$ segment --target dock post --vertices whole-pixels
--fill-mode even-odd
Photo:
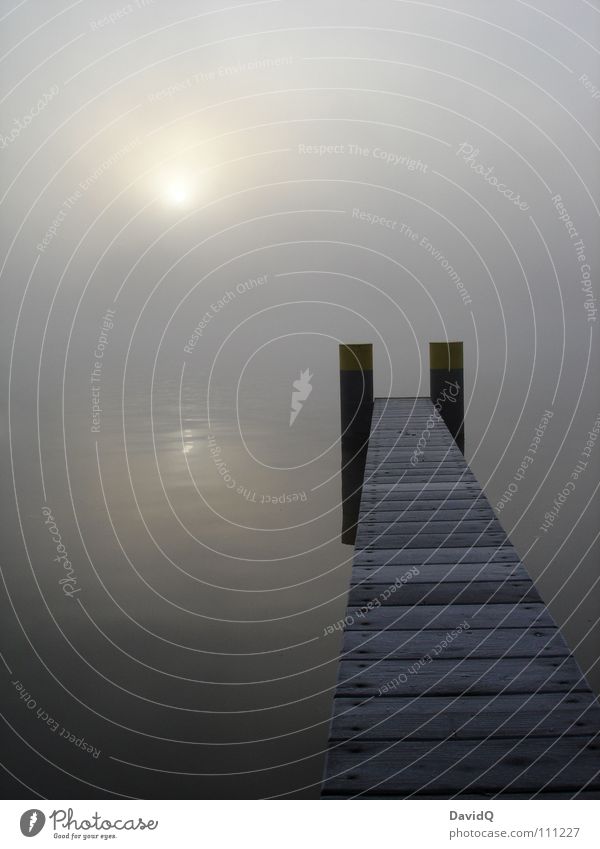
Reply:
[[[457,341],[451,342],[430,342],[430,398],[437,409],[460,450],[464,455],[464,383],[463,360],[463,343]]]
[[[361,435],[368,440],[373,404],[373,348],[372,344],[339,345],[340,375],[341,429],[343,438],[348,432],[354,439]]]
[[[340,377],[341,436],[342,520],[342,529],[341,540],[343,544],[354,545],[356,533],[370,430],[373,404],[373,359],[372,344],[339,345]]]

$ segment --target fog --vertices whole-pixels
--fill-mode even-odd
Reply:
[[[6,793],[72,796],[314,796],[318,794],[340,636],[323,637],[323,628],[343,615],[353,550],[340,542],[338,343],[373,342],[376,396],[429,394],[428,341],[459,338],[465,345],[466,457],[595,691],[600,693],[597,501],[599,408],[597,342],[599,43],[600,11],[591,3],[449,0],[438,3],[268,0],[264,2],[0,2],[3,75],[1,129],[3,327],[0,342],[3,527],[2,578]],[[290,428],[291,385],[309,368],[313,389]],[[98,756],[64,742],[49,720],[101,751]],[[29,711],[14,682],[20,682],[38,707]]]

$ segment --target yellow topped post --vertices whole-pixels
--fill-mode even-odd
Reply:
[[[430,342],[430,369],[443,369],[449,371],[456,369],[463,369],[463,342]]]
[[[373,370],[373,347],[371,343],[349,345],[341,344],[339,347],[340,371],[363,371],[368,372]]]
[[[430,398],[439,412],[461,451],[464,453],[464,381],[463,358],[463,343],[459,341],[446,341],[442,342],[430,342],[429,348],[430,356]]]
[[[341,426],[342,528],[341,542],[345,544],[354,545],[369,437],[373,404],[373,347],[371,343],[339,345]]]

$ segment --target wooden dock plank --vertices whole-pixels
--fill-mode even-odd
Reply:
[[[380,521],[362,522],[360,529],[363,534],[378,534],[393,530],[400,531],[404,534],[415,534],[422,533],[424,529],[430,529],[439,534],[452,534],[458,530],[462,533],[475,533],[480,534],[489,530],[506,535],[497,520],[481,519],[449,520],[441,518],[434,520],[416,521],[412,520],[384,522]]]
[[[481,508],[452,509],[442,507],[421,510],[392,511],[378,510],[364,513],[361,522],[361,527],[368,526],[375,524],[389,526],[392,522],[397,526],[403,528],[407,523],[417,524],[417,520],[421,527],[440,522],[451,523],[457,525],[466,522],[477,522],[482,523],[494,520],[495,516]]]
[[[423,510],[418,512],[409,510],[400,512],[374,510],[363,514],[360,527],[368,528],[374,525],[387,528],[393,526],[405,531],[408,524],[416,527],[408,529],[414,532],[418,524],[422,528],[431,527],[439,532],[447,532],[452,527],[464,526],[464,523],[479,523],[480,526],[496,519],[483,511],[453,510],[442,508],[427,511]],[[472,524],[468,524],[464,530],[482,529]],[[447,527],[440,527],[437,523],[445,523]]]
[[[434,463],[419,463],[413,468],[407,469],[407,462],[396,459],[383,458],[375,464],[365,465],[365,480],[385,480],[389,478],[396,478],[402,481],[435,479],[440,480],[473,480],[464,471],[460,464],[442,459]]]
[[[453,696],[504,693],[567,692],[589,689],[581,671],[572,657],[536,657],[523,660],[516,658],[474,658],[458,659],[446,658],[441,650],[438,657],[433,656],[439,643],[431,639],[429,653],[417,661],[397,659],[376,661],[364,660],[358,661],[341,659],[336,695],[352,696],[381,695],[393,697],[419,694]]]
[[[526,629],[497,628],[492,630],[474,629],[462,631],[449,642],[447,630],[391,631],[374,634],[370,632],[349,630],[345,632],[342,653],[342,660],[369,660],[376,658],[420,659],[446,639],[448,645],[444,648],[443,657],[449,659],[470,658],[533,657],[538,655],[549,656],[566,656],[570,653],[558,628],[545,627]]]
[[[444,505],[450,509],[461,509],[466,507],[482,505],[489,508],[489,502],[480,495],[476,498],[474,493],[464,493],[449,491],[441,493],[426,493],[421,497],[420,490],[410,493],[403,493],[386,490],[378,495],[376,491],[368,492],[363,490],[361,500],[361,513],[368,509],[370,503],[375,502],[381,509],[394,510],[403,504],[419,509],[429,510]]]
[[[444,581],[435,583],[415,582],[408,582],[392,592],[387,592],[389,586],[385,584],[361,583],[350,587],[349,604],[358,607],[365,605],[377,599],[378,603],[385,606],[427,604],[436,605],[496,603],[518,603],[528,601],[541,602],[541,598],[530,579],[522,580],[463,582]]]
[[[440,587],[446,582],[468,582],[472,583],[493,581],[502,582],[513,579],[530,580],[528,574],[523,566],[518,560],[503,562],[492,562],[483,560],[483,562],[471,562],[441,563],[431,562],[419,564],[419,568],[404,575],[396,563],[368,564],[355,564],[352,574],[352,586],[366,583],[371,585],[380,584],[387,586],[393,585],[398,587],[398,592],[409,584],[423,582],[429,583],[436,582]],[[400,585],[395,582],[404,577],[405,582]]]
[[[536,625],[550,627],[555,624],[543,603],[522,603],[520,604],[475,604],[429,605],[378,607],[366,612],[362,607],[348,607],[348,617],[353,619],[352,629],[381,631],[387,628],[398,630],[407,630],[455,628],[462,622],[466,622],[470,628],[483,628],[488,630],[497,627],[529,628]]]
[[[382,509],[396,509],[400,506],[413,505],[418,502],[425,509],[431,509],[437,506],[445,505],[451,509],[459,509],[470,504],[482,503],[483,499],[478,503],[474,498],[474,493],[462,492],[458,490],[442,491],[422,491],[414,488],[410,491],[400,492],[385,487],[381,490],[376,489],[379,485],[375,484],[371,490],[363,490],[361,501],[361,510],[369,509],[370,505],[375,504]]]
[[[584,786],[589,790],[600,790],[600,743],[595,736],[551,739],[527,737],[507,740],[494,738],[477,743],[460,740],[448,740],[432,745],[429,741],[371,742],[344,742],[331,748],[329,775],[324,785],[324,793],[344,792],[351,795],[359,792],[406,796],[435,790],[439,793],[465,792],[469,788],[491,792],[531,792],[542,788],[576,792]]]
[[[483,546],[475,548],[452,549],[430,548],[396,550],[398,549],[360,550],[356,552],[354,561],[355,565],[385,564],[404,565],[422,564],[493,563],[520,562],[517,553],[513,547]]]
[[[363,494],[379,492],[389,492],[393,491],[399,494],[406,493],[411,493],[420,498],[426,497],[426,493],[452,493],[456,494],[461,493],[463,498],[468,497],[468,493],[476,495],[480,492],[479,487],[477,483],[470,480],[453,482],[438,482],[434,479],[430,481],[422,484],[399,481],[395,481],[387,483],[369,482],[365,482],[363,486]]]
[[[417,548],[443,547],[447,549],[452,548],[472,548],[477,547],[506,546],[513,547],[503,532],[487,532],[467,534],[459,531],[453,534],[441,534],[426,530],[418,534],[385,533],[364,539],[357,536],[357,550],[365,549],[400,548],[404,549]]]
[[[591,693],[586,692],[535,694],[524,700],[520,695],[495,695],[454,698],[443,696],[424,696],[397,698],[358,699],[344,698],[336,699],[331,729],[331,740],[394,740],[413,739],[442,740],[447,738],[480,740],[490,737],[504,738],[526,736],[549,737],[565,735],[578,736],[594,734],[600,724],[600,706]]]

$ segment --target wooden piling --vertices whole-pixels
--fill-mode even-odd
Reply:
[[[464,382],[463,359],[463,343],[457,341],[451,342],[430,342],[430,399],[440,414],[462,453],[464,454]]]
[[[359,510],[362,484],[367,453],[373,403],[373,355],[372,344],[339,345],[340,383],[341,440],[342,529],[341,543],[354,546]]]

